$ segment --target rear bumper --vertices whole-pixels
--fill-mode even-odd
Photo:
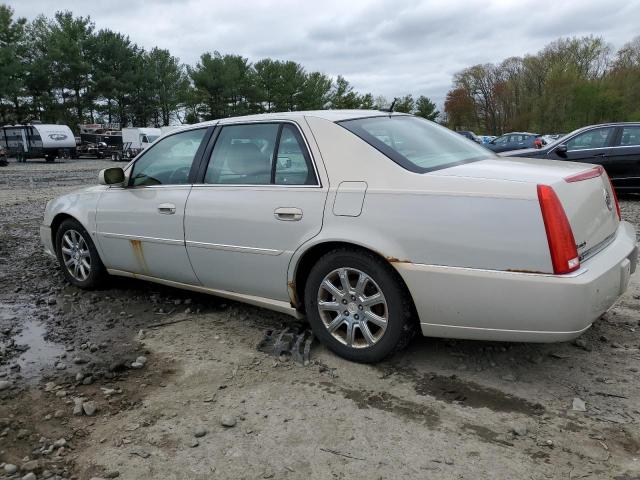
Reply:
[[[44,225],[40,225],[40,234],[41,242],[43,245],[45,253],[55,258],[55,249],[54,249],[50,226]]]
[[[603,250],[583,263],[578,271],[562,276],[404,263],[394,264],[410,290],[420,318],[422,333],[426,336],[489,340],[538,342],[549,342],[570,340],[578,336],[606,311],[628,287],[630,275],[636,270],[638,251],[634,227],[626,222],[621,222],[613,241]]]

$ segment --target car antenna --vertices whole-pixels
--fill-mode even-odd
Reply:
[[[393,110],[398,99],[395,96],[391,104],[388,108],[380,108],[380,111],[391,113],[393,113]]]

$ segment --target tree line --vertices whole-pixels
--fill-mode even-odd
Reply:
[[[640,35],[614,53],[601,37],[588,37],[560,39],[551,43],[536,54],[509,58],[498,64],[481,64],[466,68],[454,75],[452,88],[447,94],[444,106],[444,119],[450,128],[497,135],[509,131],[534,131],[540,133],[568,132],[586,125],[611,121],[640,121]]]
[[[223,117],[257,113],[332,108],[381,108],[391,104],[386,98],[356,91],[344,77],[333,78],[321,72],[309,72],[299,63],[266,58],[253,63],[238,54],[203,53],[195,66],[184,65],[166,49],[155,48],[147,50],[137,45],[126,35],[107,29],[97,30],[89,17],[76,17],[70,11],[57,12],[52,19],[42,15],[29,22],[23,18],[14,18],[14,11],[8,6],[0,4],[0,124],[24,123],[36,120],[47,123],[62,123],[73,127],[82,123],[119,123],[123,126],[159,126],[180,123],[190,123]],[[414,97],[410,94],[397,99],[395,110],[419,115],[435,121],[439,114],[434,103],[425,96]]]

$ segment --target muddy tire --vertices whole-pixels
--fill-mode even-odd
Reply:
[[[91,237],[81,224],[76,219],[66,219],[61,224],[56,232],[55,241],[56,256],[66,280],[73,285],[85,289],[93,289],[101,285],[106,275],[106,270],[99,256]]]
[[[307,316],[316,337],[336,354],[353,361],[364,363],[376,363],[405,347],[415,332],[414,309],[410,298],[398,274],[387,262],[370,252],[348,248],[333,250],[321,257],[311,270],[305,286],[305,305]]]

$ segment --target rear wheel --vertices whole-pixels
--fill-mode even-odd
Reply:
[[[74,219],[68,219],[63,221],[56,233],[56,254],[65,278],[72,284],[81,288],[90,289],[98,287],[106,275],[105,268],[100,259],[94,244],[88,233],[80,223]]]
[[[366,363],[378,362],[405,346],[414,334],[412,304],[396,272],[383,260],[369,252],[346,248],[330,252],[321,258],[312,269],[305,287],[305,305],[308,318],[316,337],[335,353],[350,360]]]

